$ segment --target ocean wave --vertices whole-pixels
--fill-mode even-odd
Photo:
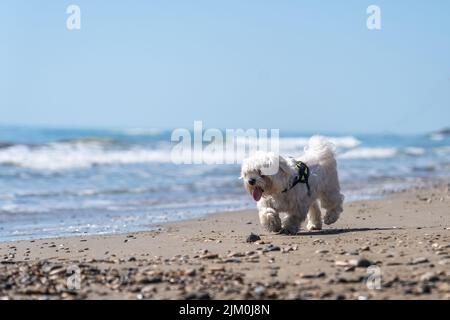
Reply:
[[[54,170],[59,170],[79,168],[88,168],[94,165],[111,164],[127,164],[157,162],[170,162],[170,152],[168,151],[137,148],[133,148],[121,150],[111,150],[105,149],[100,145],[94,145],[54,143],[50,145],[38,147],[31,147],[22,145],[11,147],[0,152],[0,164],[9,165],[31,169]]]
[[[416,147],[408,147],[403,150],[402,151],[403,154],[413,156],[419,156],[425,154],[425,150],[424,148]]]
[[[107,138],[84,138],[52,143],[36,146],[30,145],[14,145],[4,149],[0,149],[0,164],[29,169],[55,171],[89,168],[96,165],[119,165],[157,163],[173,163],[175,158],[172,149],[173,144],[162,140],[152,146],[136,144],[117,144],[114,140]],[[418,157],[426,154],[426,149],[414,146],[401,148],[387,147],[360,147],[361,141],[352,136],[343,137],[328,137],[328,139],[336,145],[339,159],[384,159],[399,156],[405,156]],[[233,163],[237,164],[251,152],[252,148],[247,149],[237,154],[235,148],[208,148],[212,145],[204,145],[201,155],[191,150],[190,158],[194,160],[200,158],[200,163],[214,164],[219,163]],[[280,139],[279,144],[280,154],[287,156],[300,156],[309,139],[305,137],[285,137]],[[447,147],[441,147],[434,150],[438,154],[448,154]],[[237,139],[237,145],[250,142],[245,139]],[[184,160],[177,163],[186,163]]]
[[[47,144],[48,145],[66,144],[71,145],[83,145],[104,146],[109,146],[119,143],[115,139],[107,137],[83,137],[81,138],[69,139],[51,143]]]
[[[306,145],[307,145],[310,138],[308,137],[284,137],[280,139],[279,147],[281,151],[285,150],[301,152]],[[353,148],[361,144],[361,141],[356,138],[352,136],[332,137],[326,137],[330,142],[334,144],[336,148],[344,148],[346,149]]]
[[[374,148],[362,147],[360,148],[352,149],[343,153],[338,156],[341,159],[378,159],[389,158],[394,157],[397,153],[397,148]]]
[[[83,138],[57,142],[41,145],[16,145],[0,150],[0,164],[30,169],[55,171],[72,169],[87,168],[97,165],[154,163],[169,163],[173,161],[171,145],[169,141],[161,141],[152,148],[147,146],[119,144],[115,140],[108,138],[88,138]],[[249,150],[244,151],[244,154],[235,154],[234,148],[226,148],[222,153],[213,148],[204,148],[201,155],[202,162],[211,164],[218,163],[229,163],[228,159],[235,159],[234,163],[239,163]],[[305,137],[297,138],[280,138],[279,148],[281,154],[296,156],[301,154],[309,139]],[[342,148],[350,148],[361,143],[355,137],[328,137],[336,146]],[[250,142],[246,140],[238,139],[237,144]],[[193,152],[192,156],[194,160],[197,154]]]
[[[367,147],[362,147],[351,149],[337,156],[341,159],[380,159],[391,158],[397,156],[407,156],[416,157],[424,155],[427,151],[423,148],[417,147],[408,147],[401,149],[397,148]]]

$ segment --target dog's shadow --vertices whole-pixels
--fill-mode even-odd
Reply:
[[[347,233],[356,232],[376,231],[397,230],[402,229],[400,228],[343,228],[339,229],[327,229],[323,230],[307,231],[303,231],[299,232],[294,236],[309,236],[328,235],[334,235]]]

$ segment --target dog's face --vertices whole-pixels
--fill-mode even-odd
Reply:
[[[241,178],[247,191],[250,193],[255,201],[259,201],[264,196],[268,196],[280,193],[288,186],[290,175],[290,169],[286,162],[282,157],[269,153],[259,153],[244,160],[242,164],[241,173]]]

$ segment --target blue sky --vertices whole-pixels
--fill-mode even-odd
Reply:
[[[327,132],[393,132],[408,133],[433,131],[450,125],[450,1],[358,1],[354,0],[304,1],[259,1],[255,0],[199,1],[166,0],[158,1],[61,1],[49,0],[33,1],[3,0],[0,5],[0,123],[73,127],[154,127],[161,128],[192,127],[194,120],[204,120],[204,127],[237,128],[278,128],[288,130]],[[381,7],[382,30],[372,32],[366,28],[366,9],[371,3]],[[75,3],[81,7],[81,30],[71,31],[66,30],[66,7]]]

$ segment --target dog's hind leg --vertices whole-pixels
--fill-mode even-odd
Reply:
[[[338,188],[332,192],[328,192],[320,194],[320,199],[321,205],[326,211],[324,218],[324,223],[328,225],[333,223],[337,221],[339,217],[343,210],[343,204],[344,196],[340,192]]]
[[[321,212],[317,201],[314,201],[311,205],[309,209],[308,216],[308,222],[306,228],[309,230],[320,230],[322,229],[322,225]]]

